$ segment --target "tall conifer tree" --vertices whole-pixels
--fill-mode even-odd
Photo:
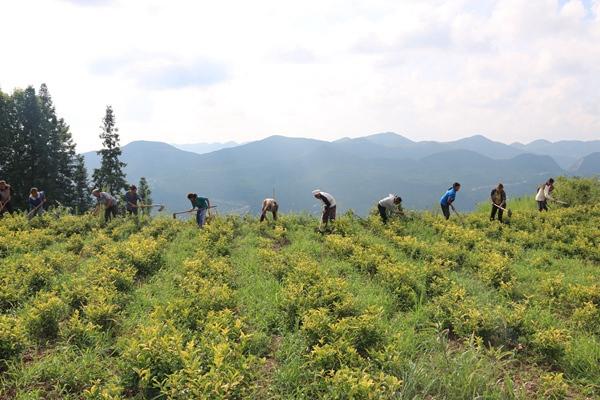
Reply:
[[[106,112],[103,121],[102,130],[100,137],[103,142],[103,148],[97,152],[101,159],[101,165],[99,169],[95,169],[92,177],[96,187],[109,192],[114,195],[120,194],[122,190],[126,189],[127,185],[123,171],[126,164],[120,161],[121,152],[119,135],[116,126],[114,113],[110,105],[106,107]]]
[[[145,177],[141,177],[140,181],[139,182],[138,192],[140,196],[143,200],[144,204],[148,204],[146,205],[152,204],[153,201],[151,197],[151,190]],[[150,213],[150,208],[144,208],[143,211],[144,214],[149,215]]]

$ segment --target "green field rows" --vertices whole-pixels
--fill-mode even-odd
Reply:
[[[318,221],[306,215],[284,215],[279,221],[260,224],[254,217],[220,217],[200,231],[191,223],[162,219],[119,219],[106,226],[89,216],[34,219],[33,226],[21,217],[5,219],[0,231],[0,398],[34,399],[203,398],[311,399],[318,398],[341,399],[382,398],[419,399],[599,398],[600,389],[600,207],[576,206],[541,215],[527,210],[516,212],[508,225],[488,221],[483,211],[446,223],[439,216],[413,212],[384,226],[377,217],[360,218],[350,213],[338,219],[331,234],[317,232]]]

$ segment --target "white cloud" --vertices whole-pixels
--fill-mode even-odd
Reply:
[[[481,0],[429,1],[361,0],[350,2],[339,0],[308,0],[301,2],[266,0],[262,2],[158,0],[34,0],[27,2],[1,2],[2,28],[17,35],[5,36],[0,71],[0,86],[4,90],[47,82],[58,111],[69,123],[81,149],[87,150],[99,146],[98,129],[106,103],[114,106],[124,143],[139,138],[179,142],[246,141],[276,133],[329,139],[393,130],[413,138],[450,139],[479,132],[504,142],[574,137],[585,139],[600,138],[600,1],[596,0]]]

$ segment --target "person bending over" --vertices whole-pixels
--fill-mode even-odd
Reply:
[[[271,198],[268,198],[263,200],[260,221],[261,222],[265,220],[267,212],[271,212],[273,217],[274,222],[275,221],[277,220],[278,204],[276,200]]]
[[[189,212],[196,210],[196,222],[201,229],[205,223],[207,211],[210,207],[210,203],[208,198],[203,197],[199,197],[196,193],[189,193],[187,196],[191,203],[193,208]]]
[[[378,201],[378,210],[381,218],[384,224],[386,224],[390,216],[396,213],[401,213],[401,205],[402,199],[398,196],[394,194],[389,194],[388,196]]]
[[[450,208],[454,209],[453,202],[455,201],[457,192],[459,191],[461,187],[460,183],[456,182],[450,187],[440,199],[440,203],[443,214],[447,221],[450,217]]]

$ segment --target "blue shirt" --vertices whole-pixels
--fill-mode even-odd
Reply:
[[[456,190],[452,187],[442,196],[440,200],[440,204],[446,206],[453,202],[455,200],[456,194]]]
[[[29,206],[30,210],[38,206],[42,203],[45,198],[45,195],[43,191],[38,191],[38,196],[34,198],[30,195],[28,199]]]

